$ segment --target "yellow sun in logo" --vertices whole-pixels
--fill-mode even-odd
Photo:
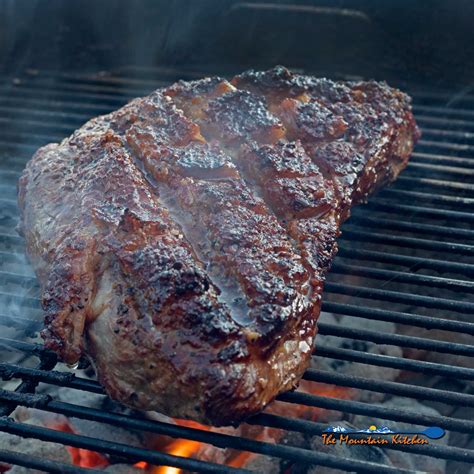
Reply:
[[[370,431],[374,431],[378,428],[374,425],[371,425],[369,428]]]

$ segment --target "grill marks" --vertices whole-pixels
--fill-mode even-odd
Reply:
[[[197,116],[189,107],[189,88],[185,91],[183,99],[175,86],[172,93],[174,100],[193,114],[205,137],[209,140],[217,138],[231,155],[254,195],[261,195],[269,209],[277,218],[291,238],[294,252],[303,257],[302,262],[310,274],[311,294],[312,303],[317,305],[322,289],[322,282],[330,260],[334,256],[336,249],[335,239],[338,234],[338,220],[335,211],[338,201],[332,177],[326,178],[307,154],[300,141],[286,141],[285,136],[301,136],[301,130],[292,130],[289,122],[283,114],[275,115],[268,110],[279,112],[291,102],[300,103],[292,99],[283,99],[282,105],[274,96],[264,97],[260,90],[233,90],[229,86],[226,93],[217,97],[214,91],[208,91],[204,102],[207,106]],[[332,123],[327,118],[334,115],[326,109],[318,116],[307,114],[304,126],[318,134],[339,135],[347,125],[336,115]],[[202,91],[198,84],[196,89]]]
[[[310,159],[299,141],[293,142],[280,141],[272,145],[252,146],[242,150],[238,155],[238,160],[240,167],[251,182],[259,185],[267,201],[277,216],[286,221],[296,218],[321,217],[335,207],[335,199],[332,181],[325,179],[318,168]]]
[[[215,143],[204,143],[197,127],[174,105],[169,97],[155,95],[152,99],[153,103],[141,108],[141,117],[129,122],[123,130],[129,147],[140,160],[159,188],[162,201],[171,212],[173,219],[179,223],[198,256],[204,263],[207,272],[222,292],[220,300],[224,301],[239,324],[250,325],[248,333],[249,338],[274,335],[283,322],[288,323],[294,313],[303,314],[310,306],[307,297],[309,276],[301,261],[301,257],[295,253],[287,234],[262,200],[254,196],[240,176],[229,155]],[[176,138],[175,130],[178,124],[182,132]]]
[[[219,88],[226,91],[222,96],[216,95],[215,90],[207,90],[200,100],[206,106],[197,115],[193,107],[189,86],[181,94],[178,87],[172,87],[172,98],[194,118],[201,128],[203,135],[209,140],[218,139],[232,157],[253,193],[262,196],[271,213],[275,215],[290,237],[295,252],[303,257],[303,264],[310,273],[312,303],[316,305],[322,290],[322,282],[330,260],[334,256],[336,249],[335,239],[338,233],[338,219],[335,211],[338,201],[333,180],[324,176],[319,168],[306,153],[300,141],[286,141],[285,134],[291,138],[303,135],[296,120],[292,129],[289,108],[300,101],[282,98],[288,91],[282,90],[283,96],[275,100],[275,95],[264,97],[261,90],[235,90],[230,86]],[[317,137],[339,135],[345,131],[347,124],[322,106],[310,113],[310,103],[304,115],[304,126],[308,133],[312,131]],[[197,80],[195,93],[201,93],[203,88]],[[278,115],[272,114],[269,110],[275,111]]]
[[[370,82],[352,83],[337,83],[324,79],[292,74],[284,68],[279,67],[265,72],[249,71],[232,79],[233,85],[261,94],[265,97],[273,113],[280,118],[286,128],[289,139],[299,139],[307,153],[326,178],[333,181],[338,202],[336,220],[344,220],[349,216],[351,204],[367,199],[367,195],[388,182],[392,181],[406,165],[408,159],[407,146],[411,147],[419,135],[410,110],[410,99],[405,94],[389,88],[383,83]]]
[[[48,265],[49,279],[42,279],[46,328],[43,332],[48,347],[57,351],[66,362],[74,363],[82,354],[84,329],[93,322],[110,302],[110,298],[120,298],[130,323],[133,310],[128,311],[131,300],[146,301],[161,313],[163,321],[176,324],[176,316],[169,320],[170,307],[176,294],[180,293],[180,301],[172,308],[176,312],[182,309],[181,328],[197,313],[202,318],[219,318],[227,323],[225,335],[233,330],[230,317],[217,302],[217,294],[176,226],[153,193],[124,145],[122,137],[112,130],[104,117],[92,121],[59,147],[54,145],[39,150],[24,176],[22,186],[24,194],[34,187],[46,201],[32,199],[24,209],[23,222],[30,230],[27,234],[29,248],[43,248],[43,253],[34,256],[46,261],[40,265]],[[108,292],[103,283],[110,271],[114,273],[113,280],[118,285],[116,294]],[[43,235],[45,243],[33,243],[31,239]],[[112,267],[117,265],[123,269],[120,275]],[[149,313],[148,306],[142,308],[142,316]],[[135,291],[134,296],[128,291],[131,287]],[[206,299],[215,303],[206,306]],[[178,261],[181,268],[173,267]],[[74,208],[82,211],[74,214]],[[139,298],[146,292],[148,297]]]
[[[199,122],[204,134],[212,139],[219,139],[226,145],[236,145],[248,141],[254,140],[260,143],[272,143],[284,137],[285,131],[282,122],[269,112],[268,107],[264,98],[248,91],[242,90],[234,90],[214,99],[210,100],[202,118]]]
[[[204,275],[207,280],[206,285],[212,288],[215,297],[210,307],[225,309],[221,319],[225,320],[230,317],[240,323],[244,318],[236,318],[228,301],[223,302],[218,296],[224,292],[225,300],[243,297],[237,287],[225,278],[215,278],[219,275],[208,266],[210,249],[208,242],[193,229],[191,216],[182,210],[176,197],[177,193],[185,184],[187,177],[195,175],[208,174],[210,180],[233,176],[237,174],[234,166],[226,156],[215,148],[204,149],[198,127],[173,106],[168,98],[156,94],[148,98],[132,102],[123,115],[114,124],[124,136],[125,143],[138,161],[139,167],[144,169],[150,178],[148,185],[159,198],[159,206],[167,209],[174,225],[175,235],[179,235],[188,247],[190,257],[194,262],[200,276]],[[170,269],[165,265],[165,275],[170,271],[187,280],[191,271],[187,255],[179,255],[175,253],[176,258],[170,262]],[[188,302],[183,301],[182,311],[175,311],[174,317],[178,325],[191,314],[198,318],[200,308],[190,312],[185,309]],[[147,254],[143,259],[139,257],[139,267],[137,272],[145,287],[150,276],[145,268],[141,268],[140,263],[151,259]],[[150,269],[163,267],[166,252],[164,248],[162,255],[158,255],[147,264]],[[196,288],[200,286],[196,279],[195,284],[189,280],[183,287]],[[205,325],[209,329],[220,325],[218,316],[213,323]],[[155,309],[154,313],[161,317],[163,312]],[[185,291],[178,288],[178,294],[182,297]],[[157,289],[162,285],[162,281],[156,281]],[[216,284],[210,282],[209,276],[214,277]],[[130,255],[130,265],[136,256]],[[169,242],[174,247],[176,243]]]
[[[409,155],[400,151],[400,163],[392,159],[400,146],[393,141],[412,144],[400,128],[402,121],[400,110],[405,109],[406,129],[411,134],[416,130],[406,96],[376,83],[343,84],[304,76],[294,76],[282,67],[262,73],[250,71],[234,78],[231,84],[241,89],[216,98],[212,97],[208,102],[206,111],[197,119],[205,136],[219,136],[232,151],[233,158],[249,184],[261,194],[267,204],[278,217],[296,243],[307,267],[313,275],[314,296],[320,295],[323,278],[337,250],[336,239],[339,234],[340,223],[348,217],[353,203],[365,199],[368,194],[395,177],[406,164]],[[272,132],[256,134],[252,127],[260,122],[260,130],[273,126]],[[237,99],[252,100],[254,107],[242,106]],[[271,120],[259,110],[263,108],[270,111]],[[219,114],[225,104],[225,114]],[[244,114],[247,121],[242,125]]]
[[[224,306],[217,302],[218,289],[212,284],[179,228],[170,216],[168,211],[161,206],[159,193],[148,184],[129,153],[122,137],[111,130],[106,133],[107,143],[98,143],[106,156],[102,175],[98,166],[91,166],[100,179],[89,178],[79,181],[92,189],[85,193],[92,204],[91,212],[104,235],[103,240],[103,252],[112,252],[121,269],[124,287],[117,289],[117,294],[124,308],[129,308],[132,299],[141,307],[140,316],[159,314],[161,326],[167,328],[171,336],[176,329],[182,332],[189,330],[190,339],[198,321],[209,321],[208,327],[221,336],[228,335],[237,329]],[[94,186],[102,190],[101,199],[94,199]],[[131,312],[127,311],[124,321],[130,322]],[[120,317],[116,321],[118,331],[122,330]]]
[[[335,240],[338,235],[339,224],[336,212],[337,200],[333,182],[323,176],[317,165],[312,162],[299,141],[295,142],[280,141],[273,145],[265,145],[240,153],[239,161],[247,176],[255,182],[263,191],[266,201],[280,218],[282,223],[287,229],[312,276],[311,282],[313,287],[312,298],[315,304],[321,297],[324,275],[337,249]]]
[[[340,115],[336,114],[320,102],[316,101],[311,101],[307,94],[296,99],[286,99],[273,108],[279,114],[288,132],[288,138],[291,140],[299,139],[305,142],[310,141],[325,141],[332,140],[343,137],[348,128],[348,124]]]

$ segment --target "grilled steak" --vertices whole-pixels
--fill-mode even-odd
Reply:
[[[228,81],[217,77],[177,84],[135,100],[114,113],[91,120],[63,142],[40,148],[26,167],[18,185],[22,232],[26,239],[27,250],[42,285],[42,301],[45,313],[44,343],[69,364],[86,355],[94,362],[98,377],[110,396],[130,406],[216,425],[235,423],[263,409],[277,394],[295,387],[310,361],[325,276],[335,253],[340,223],[349,216],[351,206],[394,179],[406,165],[418,132],[407,95],[380,82],[337,82],[294,74],[281,66],[266,72],[248,71]]]

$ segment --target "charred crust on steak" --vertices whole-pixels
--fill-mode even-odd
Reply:
[[[281,66],[265,72],[248,71],[228,81],[219,77],[175,84],[133,101],[109,115],[92,119],[63,142],[42,147],[28,164],[19,182],[20,227],[25,237],[28,254],[40,279],[45,317],[44,344],[58,353],[61,359],[72,364],[86,353],[96,367],[98,378],[112,398],[139,409],[162,411],[168,415],[218,425],[235,424],[258,412],[283,391],[295,388],[310,360],[325,277],[335,255],[340,225],[349,215],[351,207],[397,177],[404,167],[419,135],[407,95],[380,82],[336,82],[293,73]]]
[[[286,68],[282,66],[278,66],[267,71],[258,71],[250,70],[233,78],[232,83],[236,87],[250,90],[263,95],[271,94],[276,96],[280,99],[288,97],[298,97],[307,93],[326,98],[329,102],[340,101],[347,101],[351,100],[350,88],[344,83],[336,82],[323,78],[319,78],[298,74],[294,74]]]
[[[284,132],[283,126],[279,119],[269,112],[266,100],[260,96],[247,91],[237,90],[227,93],[210,101],[205,112],[205,119],[201,122],[201,126],[207,136],[215,136],[219,137],[226,142],[234,142],[238,140],[252,139],[259,138],[265,141],[273,141],[283,136]]]
[[[348,125],[342,116],[337,114],[318,102],[302,102],[292,99],[283,100],[278,109],[279,114],[288,131],[288,136],[290,139],[313,140],[319,141],[336,139],[345,135]]]
[[[192,144],[183,148],[178,151],[178,157],[176,164],[179,168],[180,174],[185,177],[204,179],[213,179],[236,178],[238,175],[236,168],[229,155],[223,152],[218,146],[209,144],[201,145]]]

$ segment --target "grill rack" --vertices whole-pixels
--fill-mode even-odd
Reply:
[[[474,324],[458,317],[474,313],[474,303],[464,298],[474,293],[474,231],[469,226],[473,221],[474,186],[468,180],[474,176],[474,96],[457,96],[457,103],[444,106],[454,95],[449,91],[411,89],[415,104],[414,109],[424,134],[406,171],[391,188],[384,190],[367,205],[357,208],[343,230],[339,252],[326,285],[323,306],[324,311],[372,320],[389,321],[421,328],[474,335]],[[131,462],[142,461],[173,466],[199,472],[245,472],[249,471],[132,447],[93,438],[15,422],[9,416],[16,406],[27,406],[118,426],[125,425],[148,431],[277,457],[288,461],[326,466],[344,470],[372,472],[410,472],[366,461],[356,461],[306,449],[215,433],[59,402],[34,392],[39,382],[98,393],[103,391],[97,383],[55,370],[57,358],[40,345],[15,339],[0,338],[0,350],[15,351],[38,357],[38,365],[33,369],[16,364],[0,363],[0,377],[23,380],[14,391],[0,390],[0,431],[47,440],[115,455]],[[89,118],[118,108],[128,100],[179,79],[201,77],[209,73],[167,69],[141,70],[128,69],[111,76],[87,76],[27,71],[18,78],[0,77],[0,125],[0,204],[16,213],[15,182],[26,161],[38,147],[49,142],[61,140]],[[428,426],[433,425],[461,433],[474,433],[474,422],[447,416],[431,417],[403,409],[387,409],[352,400],[341,400],[294,392],[281,395],[278,400]],[[313,369],[309,369],[303,377],[307,380],[444,403],[454,406],[474,406],[474,395],[396,382],[389,382]],[[315,354],[320,357],[474,381],[474,368],[368,353],[358,350],[317,345]],[[348,328],[328,323],[319,323],[319,334],[467,357],[474,357],[474,346],[452,341]],[[312,421],[264,413],[251,418],[250,423],[314,435],[321,434],[326,425]],[[474,451],[462,448],[431,444],[427,446],[392,445],[388,448],[474,464]],[[15,453],[0,451],[0,460],[50,472],[101,472],[41,459],[23,458]],[[8,284],[34,285],[34,277],[0,269],[0,301],[4,307],[21,296],[8,290]],[[10,225],[3,226],[0,219],[0,259],[5,262],[14,261],[23,244]],[[0,324],[13,326],[30,334],[42,326],[38,320],[16,317],[0,309]],[[333,277],[347,274],[376,281],[364,286],[336,282]],[[416,291],[376,288],[388,281],[414,286]],[[364,248],[358,243],[397,246],[397,253]],[[408,310],[389,310],[375,306],[378,301],[406,305]],[[442,297],[420,294],[418,287],[443,289]],[[27,309],[40,307],[36,295],[22,299]],[[337,298],[344,295],[363,300],[364,304],[341,303]],[[443,252],[443,258],[425,258],[422,251]],[[444,310],[448,316],[441,318],[429,316],[429,310]],[[407,231],[417,237],[402,235]]]

